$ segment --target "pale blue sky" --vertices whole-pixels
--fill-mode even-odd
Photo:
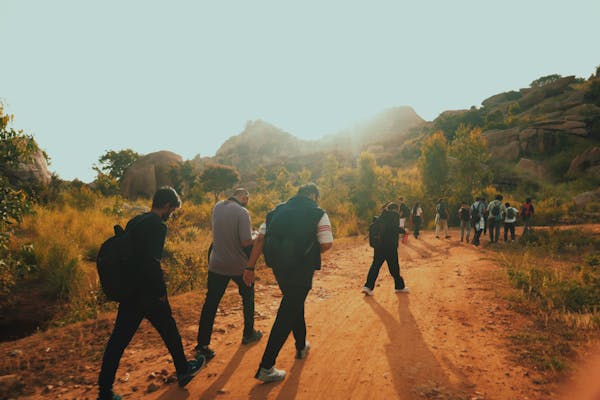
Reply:
[[[64,179],[93,180],[92,164],[108,149],[130,148],[143,154],[163,149],[171,150],[190,160],[195,154],[212,155],[227,138],[241,132],[246,121],[261,118],[301,138],[313,139],[336,132],[392,106],[411,105],[424,119],[431,120],[444,110],[467,108],[496,93],[528,86],[533,79],[553,73],[588,77],[600,62],[599,39],[600,1],[484,1],[262,1],[55,1],[0,0],[0,98],[15,117],[14,126],[32,134],[51,157],[51,169]]]

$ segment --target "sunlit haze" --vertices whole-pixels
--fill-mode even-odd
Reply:
[[[161,2],[135,1],[0,1],[0,35],[2,46],[0,69],[0,99],[7,106],[5,111],[15,116],[14,126],[32,135],[51,158],[50,169],[64,179],[94,180],[92,166],[106,150],[132,149],[143,154],[159,150],[170,150],[189,160],[196,155],[211,156],[227,138],[241,132],[248,120],[262,119],[300,138],[315,139],[348,127],[392,106],[410,105],[423,119],[432,120],[442,111],[477,106],[491,95],[528,86],[533,79],[549,74],[574,75],[587,78],[600,62],[597,39],[600,1],[513,1],[493,2],[471,1],[380,1],[358,2],[336,1],[231,1],[225,2],[183,1]]]

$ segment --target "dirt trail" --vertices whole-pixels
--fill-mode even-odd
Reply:
[[[169,358],[156,333],[145,323],[124,356],[118,373],[115,391],[129,398],[168,399],[293,399],[468,399],[559,399],[558,388],[552,383],[541,383],[540,376],[518,364],[510,353],[507,335],[530,322],[509,308],[497,291],[507,290],[505,272],[494,263],[494,253],[457,242],[455,230],[451,240],[435,239],[431,233],[425,233],[419,241],[411,237],[408,244],[400,244],[399,254],[402,273],[411,292],[407,294],[395,294],[392,280],[385,266],[381,270],[374,297],[366,297],[360,293],[373,253],[364,239],[340,240],[325,257],[323,270],[315,276],[314,287],[307,300],[306,314],[311,352],[306,360],[294,360],[293,337],[288,339],[277,361],[277,366],[289,373],[282,383],[262,384],[253,378],[266,342],[266,337],[250,347],[241,345],[241,303],[232,284],[229,288],[216,321],[212,345],[218,356],[183,390],[175,384],[159,385],[153,393],[147,393],[150,372],[172,369]],[[197,329],[196,323],[203,294],[196,293],[172,299],[173,307],[187,349],[192,349]],[[271,279],[262,279],[256,286],[257,327],[268,335],[281,295]],[[95,387],[62,388],[60,398],[95,398]]]

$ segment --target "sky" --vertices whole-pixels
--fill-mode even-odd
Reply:
[[[587,78],[600,63],[599,31],[600,0],[541,1],[533,0],[348,1],[326,0],[160,1],[0,0],[0,98],[7,113],[14,115],[13,126],[32,135],[51,158],[50,169],[64,179],[94,180],[93,165],[108,150],[132,149],[142,154],[168,149],[189,160],[197,155],[212,156],[226,139],[240,133],[248,120],[262,119],[298,137],[313,140],[349,127],[391,107],[409,105],[424,119],[432,120],[443,111],[479,106],[484,99],[500,92],[527,87],[533,80],[549,74],[572,75]]]

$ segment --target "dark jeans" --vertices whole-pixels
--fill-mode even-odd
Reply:
[[[422,222],[421,217],[419,217],[415,216],[414,218],[413,216],[413,233],[415,238],[418,238],[420,231],[421,224]]]
[[[162,301],[157,298],[138,298],[120,303],[113,331],[105,350],[98,382],[101,394],[111,392],[119,362],[125,349],[137,330],[143,318],[147,318],[154,327],[158,331],[172,356],[177,373],[183,373],[187,371],[188,365],[184,352],[182,342],[175,321],[172,316],[169,300]]]
[[[285,287],[280,287],[283,295],[277,314],[276,319],[272,327],[266,347],[261,361],[260,366],[268,369],[274,366],[277,356],[288,337],[291,331],[295,339],[295,346],[298,351],[304,349],[306,341],[306,327],[304,313],[304,302],[311,288],[303,287]]]
[[[250,337],[254,330],[254,285],[248,287],[243,281],[242,275],[238,276],[229,276],[221,275],[208,270],[208,288],[205,301],[201,313],[198,332],[198,346],[209,346],[216,313],[219,304],[222,298],[230,280],[232,280],[237,284],[239,293],[242,298],[244,319],[244,337]]]
[[[387,262],[388,268],[390,273],[394,279],[395,283],[395,289],[403,289],[405,285],[404,281],[400,274],[400,269],[399,265],[397,248],[392,248],[386,249],[374,248],[374,255],[372,264],[369,270],[365,286],[372,290],[373,290],[381,267],[384,261]]]
[[[500,236],[500,226],[502,222],[501,221],[497,221],[495,220],[497,219],[493,218],[492,219],[488,219],[489,226],[489,230],[490,242],[494,243],[498,241]]]
[[[477,246],[479,246],[480,242],[480,237],[483,231],[484,230],[479,230],[475,228],[475,232],[472,243],[473,244]]]
[[[511,234],[511,238],[514,242],[515,238],[515,223],[506,223],[505,221],[504,226],[504,240],[506,243],[508,234],[509,230]]]

